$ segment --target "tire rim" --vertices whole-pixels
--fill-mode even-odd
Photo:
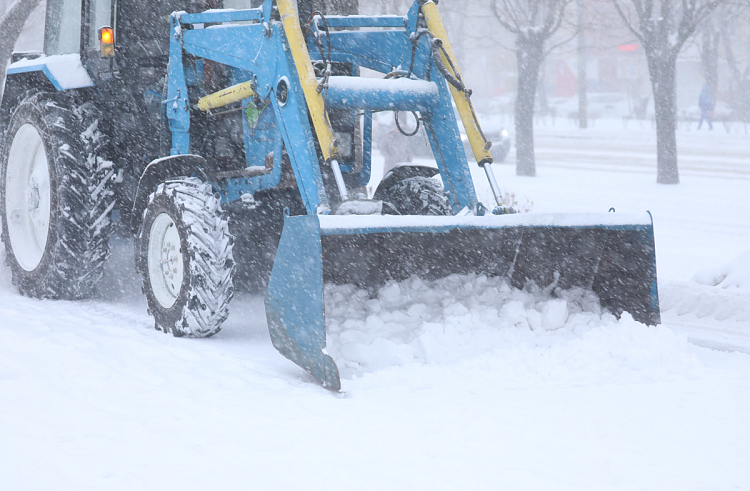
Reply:
[[[47,157],[42,138],[36,128],[30,124],[23,124],[15,134],[9,154],[5,186],[5,197],[6,221],[14,257],[22,269],[30,272],[36,269],[41,262],[46,248],[50,225],[51,205],[50,175]]]
[[[180,237],[176,224],[167,213],[161,213],[156,218],[151,226],[148,245],[148,270],[151,288],[156,300],[165,308],[172,308],[179,295],[183,280],[183,256]]]

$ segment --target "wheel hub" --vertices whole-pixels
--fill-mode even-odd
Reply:
[[[29,184],[27,199],[28,207],[28,212],[31,214],[36,214],[38,211],[40,203],[40,196],[39,187],[37,183],[32,180]]]
[[[183,257],[179,232],[174,220],[166,213],[162,213],[157,216],[152,224],[149,235],[148,254],[148,271],[152,291],[157,301],[165,308],[171,308],[179,296],[182,287],[183,277]]]
[[[5,185],[5,205],[8,230],[14,258],[25,271],[34,271],[41,263],[47,244],[51,215],[51,189],[50,171],[42,138],[36,128],[30,124],[24,124],[17,131],[11,144],[8,161]]]
[[[161,261],[162,271],[165,276],[166,277],[173,280],[175,275],[178,271],[177,266],[179,255],[176,253],[177,247],[171,240],[167,238],[161,251],[162,253]],[[172,284],[170,281],[170,287]]]

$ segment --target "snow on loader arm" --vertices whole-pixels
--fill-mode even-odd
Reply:
[[[530,281],[541,287],[582,288],[596,292],[603,307],[618,315],[627,310],[636,320],[649,324],[659,323],[653,232],[651,214],[516,214],[503,204],[491,167],[492,159],[470,103],[470,92],[463,83],[433,1],[416,0],[406,17],[322,17],[311,20],[311,49],[304,44],[296,14],[288,0],[278,0],[279,11],[323,157],[332,164],[340,202],[331,212],[286,217],[265,300],[268,325],[274,347],[333,391],[341,388],[338,366],[326,350],[326,317],[323,288],[327,284],[352,284],[373,294],[388,281],[401,281],[414,276],[432,281],[454,274],[478,274],[508,277],[513,287],[524,288]],[[326,111],[343,109],[368,113],[381,110],[418,111],[426,129],[449,200],[452,216],[411,216],[383,215],[384,203],[363,202],[355,207],[336,161],[336,137],[331,138]],[[479,165],[484,168],[498,204],[493,213],[488,215],[476,196],[451,103],[451,91]],[[330,68],[330,58],[343,57],[388,73],[386,79],[362,79],[355,77],[329,77],[325,69],[320,81],[315,78],[311,56],[315,54],[313,39],[320,43],[320,60]],[[346,28],[391,27],[389,31],[353,31]],[[357,209],[367,209],[367,215],[353,215]]]

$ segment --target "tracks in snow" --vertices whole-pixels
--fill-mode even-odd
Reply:
[[[727,289],[715,286],[700,285],[694,282],[660,284],[660,294],[662,313],[662,322],[676,331],[685,334],[691,343],[701,346],[722,351],[734,351],[750,354],[750,292],[737,289]]]

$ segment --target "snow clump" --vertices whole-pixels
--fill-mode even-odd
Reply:
[[[531,285],[522,290],[511,288],[507,278],[478,275],[452,275],[440,280],[430,281],[414,277],[402,282],[389,282],[380,288],[375,298],[351,285],[325,285],[325,306],[327,329],[327,352],[334,358],[343,376],[347,378],[393,366],[412,364],[442,364],[498,350],[512,349],[519,344],[548,345],[557,337],[579,336],[592,329],[617,322],[614,316],[601,308],[596,293],[579,288],[552,291]]]
[[[693,277],[693,281],[700,284],[712,286],[719,286],[724,289],[735,288],[739,289],[750,290],[750,249],[742,254],[733,261],[720,268],[711,269],[700,271]]]

